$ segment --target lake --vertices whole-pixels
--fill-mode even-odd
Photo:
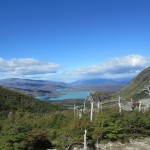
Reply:
[[[59,97],[50,97],[50,98],[42,96],[37,96],[36,98],[43,100],[49,101],[58,100],[73,99],[82,99],[86,98],[89,94],[90,93],[93,91],[66,91],[68,92],[65,92],[61,95],[57,96]]]

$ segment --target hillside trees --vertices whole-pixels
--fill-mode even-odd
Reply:
[[[150,136],[150,113],[148,112],[143,113],[138,111],[130,112],[122,111],[121,115],[117,113],[119,108],[115,107],[110,109],[106,109],[101,113],[96,113],[91,123],[89,119],[89,114],[84,114],[81,120],[78,116],[74,116],[73,112],[69,111],[57,111],[52,113],[42,114],[40,115],[36,113],[25,112],[17,111],[8,118],[4,119],[0,122],[0,149],[4,149],[9,150],[13,149],[18,150],[22,150],[26,147],[38,140],[45,140],[50,142],[57,147],[67,147],[70,143],[79,142],[83,142],[83,138],[84,130],[87,129],[87,141],[92,143],[99,139],[99,141],[106,141],[110,140],[112,141],[116,140],[120,140],[124,141],[130,138],[134,138]]]
[[[28,107],[25,103],[25,106],[21,106],[18,102],[20,98],[30,100],[26,97],[21,95],[16,101],[15,97],[19,95],[7,92],[5,93],[9,94],[5,97],[4,93],[1,94],[0,101],[1,106],[8,106],[4,109],[1,109],[0,112],[1,119],[0,120],[0,149],[9,150],[25,150],[29,147],[36,147],[37,141],[40,142],[45,141],[50,146],[55,145],[55,147],[59,149],[63,149],[72,143],[77,142],[83,142],[83,137],[85,128],[87,131],[87,140],[89,143],[93,143],[97,141],[98,138],[99,142],[112,140],[110,141],[120,140],[124,141],[130,138],[136,138],[150,136],[150,111],[143,112],[139,112],[135,110],[134,112],[129,112],[122,110],[121,114],[118,113],[118,107],[104,108],[101,113],[95,113],[92,122],[91,122],[89,118],[90,112],[88,111],[83,114],[81,120],[76,114],[75,116],[73,110],[67,110],[63,111],[58,109],[54,110],[52,109],[56,108],[46,103],[42,102],[38,102],[37,100],[33,100],[37,105],[28,108]],[[44,108],[40,109],[35,109],[39,105]],[[12,103],[17,104],[11,106]],[[29,111],[32,107],[33,111]],[[6,99],[10,97],[10,100]]]

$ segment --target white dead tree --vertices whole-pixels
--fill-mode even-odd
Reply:
[[[93,114],[94,106],[94,102],[92,94],[90,96],[90,100],[89,98],[91,106],[90,116],[90,120],[92,123],[93,119]]]
[[[96,99],[97,103],[97,112],[101,111],[101,113],[103,108],[102,104],[102,100],[100,99],[99,98],[99,97],[94,98]]]
[[[133,99],[131,97],[131,106],[133,103]]]
[[[89,101],[91,105],[90,115],[90,119],[91,123],[93,119],[94,105],[95,103],[97,107],[97,110],[96,108],[97,112],[102,111],[103,107],[102,103],[103,105],[102,100],[103,100],[110,97],[107,93],[101,92],[95,92],[97,93],[93,93],[89,94],[90,95],[86,98],[87,100],[88,101]]]
[[[131,108],[131,109],[133,112],[136,107],[136,103],[134,102],[133,104],[133,99],[131,97],[131,101],[128,103],[130,108]]]
[[[76,113],[76,109],[77,111],[78,106],[76,106],[75,102],[74,105],[74,109],[73,107],[74,112],[74,116]]]
[[[118,102],[119,110],[119,114],[121,114],[122,107],[121,104],[121,97],[119,95]]]
[[[81,109],[80,108],[77,112],[77,113],[79,117],[79,119],[82,119],[82,114],[83,110]]]
[[[99,111],[100,107],[100,101],[98,101],[97,104],[97,108]]]
[[[93,98],[96,103],[97,108],[97,112],[102,112],[103,108],[103,101],[110,98],[110,95],[104,92],[97,92],[93,94]]]
[[[91,105],[90,118],[91,123],[93,119],[93,113],[94,105],[94,101],[92,100],[90,101]]]
[[[91,105],[90,114],[90,120],[92,123],[93,118],[94,104],[94,102],[92,94],[88,94],[90,95],[86,98],[87,100],[88,101],[89,101]]]
[[[139,104],[139,111],[140,113],[142,109],[143,111],[143,113],[147,111],[148,111],[149,107],[149,103],[145,104],[144,103],[140,101]]]
[[[95,146],[96,150],[100,150],[101,149],[101,145],[98,140],[98,138],[95,144]]]
[[[79,117],[80,120],[82,117],[83,111],[82,107],[83,109],[83,105],[79,106],[76,106],[74,103],[74,109],[73,107],[74,111],[74,115],[80,116]]]
[[[86,111],[86,101],[88,101],[90,96],[87,96],[84,101],[83,106],[83,113],[87,112]]]
[[[131,107],[132,111],[134,111],[133,100],[131,97]]]
[[[142,102],[140,100],[139,105],[139,112],[141,112],[141,110]]]
[[[133,112],[138,105],[138,102],[133,101],[132,97],[131,99],[130,106]]]
[[[86,110],[85,105],[85,101],[84,99],[83,108],[83,113],[85,113],[85,108]]]
[[[86,111],[86,102],[91,101],[92,93],[88,93],[90,94],[85,98],[83,105],[83,113],[87,112]]]
[[[83,150],[87,150],[87,142],[86,138],[87,134],[87,130],[83,131],[85,132],[84,135],[84,144],[83,142],[84,146],[82,149]]]

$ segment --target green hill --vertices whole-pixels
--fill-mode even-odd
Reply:
[[[148,97],[148,94],[145,94],[145,92],[140,91],[146,86],[150,84],[149,82],[150,80],[150,67],[149,67],[145,69],[141,72],[126,86],[115,94],[115,95],[119,95],[128,99],[128,98],[132,98],[137,100],[138,99],[144,98]]]
[[[61,108],[56,105],[52,104],[49,104],[51,103],[41,101],[34,98],[30,96],[29,96],[19,93],[13,91],[0,87],[0,111],[12,111],[19,110],[33,112],[48,112],[60,109]]]
[[[73,110],[57,111],[60,108],[55,105],[52,105],[46,102],[43,102],[28,96],[21,94],[2,88],[0,88],[0,150],[42,150],[55,148],[61,150],[66,149],[70,145],[74,143],[83,143],[84,135],[84,130],[87,129],[87,140],[88,144],[94,145],[97,140],[99,140],[101,145],[102,142],[113,141],[128,141],[129,138],[134,139],[140,137],[150,137],[150,115],[149,111],[145,112],[146,113],[136,111],[132,112],[122,111],[121,116],[118,112],[118,107],[105,108],[101,113],[95,111],[93,114],[93,120],[94,121],[90,122],[90,115],[89,113],[90,109],[83,113],[82,118],[83,119],[79,119],[79,115],[77,111],[75,114]],[[96,93],[95,97],[96,96],[107,97],[104,93]],[[16,110],[11,115],[12,110]],[[53,111],[52,113],[49,111]],[[94,148],[90,150],[94,150]],[[51,113],[44,113],[49,112]]]

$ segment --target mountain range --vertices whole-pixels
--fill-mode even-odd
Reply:
[[[82,80],[71,83],[57,82],[45,80],[35,80],[25,79],[15,78],[12,78],[8,79],[4,79],[0,80],[0,85],[11,90],[25,94],[35,97],[39,96],[52,97],[57,97],[65,92],[70,91],[82,91],[86,90],[95,91],[102,91],[106,92],[113,93],[119,90],[126,85],[129,81],[127,80],[119,80],[101,79],[96,79]]]
[[[61,93],[58,91],[65,89],[69,87],[70,86],[65,83],[61,82],[57,82],[41,80],[37,80],[23,79],[15,78],[12,78],[8,79],[4,79],[0,80],[0,84],[1,86],[15,91],[29,95],[34,97],[39,96],[45,96],[49,97],[58,95]]]
[[[126,85],[131,79],[130,78],[118,79],[108,79],[98,78],[95,78],[91,79],[85,79],[76,81],[72,83],[71,84],[71,85],[76,86],[84,86],[82,85],[86,86],[90,86],[94,85],[92,86],[101,85]]]

